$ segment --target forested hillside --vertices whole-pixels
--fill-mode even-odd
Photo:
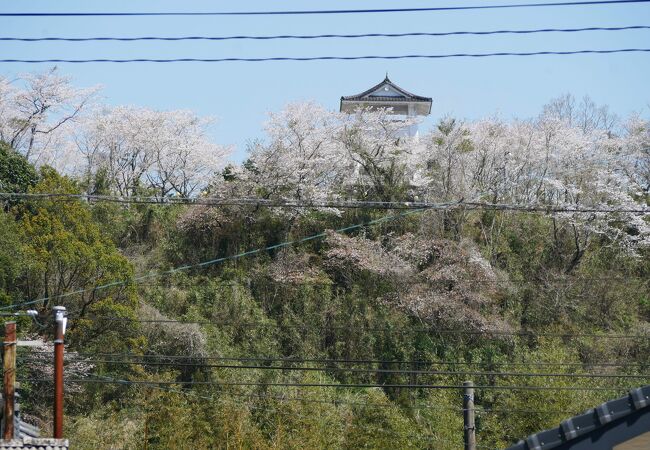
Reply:
[[[507,121],[497,118],[468,122],[448,117],[416,138],[404,137],[410,121],[395,121],[384,112],[334,113],[314,104],[295,104],[269,116],[265,138],[251,143],[244,163],[228,163],[226,147],[213,144],[206,133],[207,120],[189,113],[89,106],[93,92],[74,89],[55,72],[31,77],[21,92],[0,81],[0,169],[0,306],[4,313],[35,307],[39,321],[18,317],[19,336],[51,339],[51,307],[64,304],[68,311],[65,434],[75,448],[143,449],[148,448],[412,448],[453,449],[462,448],[462,381],[476,383],[477,439],[481,448],[501,448],[648,381],[650,361],[650,224],[647,211],[650,194],[650,122],[638,116],[621,119],[587,99],[557,98],[533,119]],[[23,418],[47,431],[51,421],[51,349],[18,350]]]

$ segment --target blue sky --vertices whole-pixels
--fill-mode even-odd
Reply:
[[[472,119],[498,114],[505,118],[534,116],[549,99],[564,93],[591,96],[596,102],[607,104],[621,116],[636,111],[650,116],[650,54],[638,54],[518,57],[430,60],[236,63],[114,64],[59,64],[61,72],[72,77],[77,86],[103,85],[104,101],[110,104],[131,104],[160,109],[190,109],[219,120],[212,131],[216,142],[236,145],[235,160],[243,158],[247,141],[261,136],[267,111],[278,111],[288,102],[311,100],[337,110],[340,96],[355,94],[381,81],[387,71],[396,84],[416,94],[433,97],[432,115],[425,121],[424,128],[446,115]],[[162,36],[256,34],[301,34],[442,31],[601,26],[650,25],[650,4],[613,5],[418,13],[245,17],[146,17],[0,18],[0,33],[4,36],[65,36],[69,37],[158,35]],[[348,40],[183,42],[0,43],[2,58],[37,59],[41,58],[244,57],[429,53],[603,49],[650,46],[650,30],[631,31],[525,35],[382,38]],[[447,6],[456,4],[517,3],[522,0],[432,0],[276,1],[209,2],[205,1],[129,1],[95,2],[64,0],[31,2],[3,2],[0,8],[3,12],[56,11],[179,11],[361,8]],[[50,65],[0,64],[0,75],[9,76],[28,71],[46,70]]]

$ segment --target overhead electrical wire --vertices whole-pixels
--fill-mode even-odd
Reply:
[[[196,392],[176,389],[165,386],[161,386],[154,383],[138,383],[138,385],[144,387],[205,400],[235,403],[231,396],[249,398],[265,398],[272,399],[272,396],[256,394],[243,394],[230,392],[227,396],[213,396],[202,395]],[[277,399],[292,400],[313,403],[329,403],[335,406],[341,404],[371,407],[375,408],[380,407],[393,407],[393,405],[381,403],[374,403],[374,404],[341,400],[333,400],[329,401],[321,399],[311,399],[292,397],[291,398],[276,396]],[[253,405],[247,404],[246,409],[266,411],[285,414],[288,413],[295,417],[303,419],[309,419],[308,417],[294,410],[287,410],[266,406]],[[462,408],[449,407],[442,405],[428,405],[420,407],[414,405],[411,409],[422,409],[453,410],[463,412]],[[101,376],[94,375],[97,379],[122,385],[127,385],[134,384],[127,380],[119,379],[111,377]],[[445,440],[432,435],[422,434],[417,435],[413,435],[412,438],[438,442],[445,442]],[[392,430],[381,428],[374,428],[372,432],[387,433],[393,433]],[[477,413],[483,413],[489,411],[482,411],[476,410]],[[239,402],[236,406],[242,406]]]
[[[127,380],[128,384],[186,385],[238,386],[289,387],[343,388],[392,388],[415,389],[465,389],[467,386],[457,385],[415,384],[353,383],[309,383],[287,382],[233,382],[227,381],[223,382],[215,381],[169,381],[165,380],[145,381]],[[632,389],[635,387],[612,387],[590,386],[550,386],[528,385],[475,385],[474,389],[485,390],[513,390],[536,391],[622,391]],[[98,383],[119,384],[119,382],[98,379],[84,378],[66,379],[66,382],[75,384],[92,383]],[[16,381],[35,383],[52,383],[53,379],[31,379],[25,378]]]
[[[307,403],[330,404],[334,406],[344,405],[377,408],[391,408],[397,405],[389,403],[374,403],[341,399],[310,398],[284,395],[274,395],[258,393],[241,393],[228,391],[223,397],[237,397],[249,399],[256,399],[288,401]],[[510,414],[514,413],[527,414],[556,414],[575,415],[576,411],[550,409],[544,410],[483,407],[477,405],[473,410],[478,414],[499,414],[503,413]],[[414,404],[402,405],[409,409],[424,410],[441,410],[461,412],[465,411],[463,407],[458,407],[442,405],[434,405],[427,403],[416,403]],[[203,399],[214,400],[222,397],[205,396],[192,391],[183,391],[171,388],[160,386],[154,384],[150,385],[143,385],[179,394],[196,396]],[[129,380],[124,380],[111,377],[99,376],[96,377],[114,381],[118,384],[130,385]],[[261,409],[256,406],[246,405],[255,409]]]
[[[650,374],[642,375],[635,374],[569,373],[509,372],[485,371],[461,371],[439,370],[405,369],[365,368],[333,367],[278,366],[221,364],[211,364],[168,362],[151,362],[86,359],[68,359],[67,362],[82,362],[92,364],[132,365],[179,367],[201,367],[221,369],[264,370],[275,370],[305,372],[341,372],[375,374],[377,373],[399,375],[423,375],[456,376],[518,377],[535,378],[543,377],[552,378],[577,378],[596,379],[600,378],[623,379],[650,379]],[[21,361],[27,361],[44,362],[44,358],[20,358]]]
[[[601,277],[593,277],[583,278],[579,277],[573,278],[558,278],[522,279],[497,279],[493,280],[485,279],[446,279],[442,278],[435,281],[431,281],[432,284],[443,284],[452,282],[457,283],[485,284],[489,285],[512,284],[514,285],[519,284],[523,285],[528,284],[548,284],[555,283],[559,284],[586,283],[604,281],[616,281],[620,282],[633,281],[641,281],[645,283],[650,283],[650,278],[641,276],[605,276]],[[336,284],[331,280],[308,280],[301,284],[313,286],[318,285],[331,285]],[[233,281],[224,280],[219,284],[234,287],[243,287],[242,283],[233,282]],[[156,284],[150,284],[142,283],[140,285],[151,286]],[[174,321],[171,318],[166,320]],[[146,321],[144,320],[137,319],[141,321]]]
[[[263,207],[292,208],[330,208],[353,209],[382,209],[411,210],[415,209],[446,210],[462,209],[469,210],[490,210],[559,213],[634,213],[643,214],[650,213],[650,207],[631,208],[627,207],[620,208],[597,205],[580,205],[572,206],[560,205],[495,203],[459,200],[448,202],[404,201],[365,201],[340,199],[319,201],[253,198],[246,197],[240,198],[194,197],[164,197],[140,196],[128,197],[108,195],[58,193],[28,193],[0,192],[0,199],[21,199],[37,201],[41,200],[62,201],[70,201],[81,200],[89,202],[103,202],[123,204],[150,204],[162,206],[179,205],[212,206],[240,206]]]
[[[256,393],[252,394],[233,392],[228,392],[224,395],[229,396],[241,397],[249,399],[262,399],[269,400],[292,401],[309,403],[330,404],[335,406],[342,405],[360,406],[364,407],[381,408],[390,408],[396,405],[389,403],[373,403],[340,399],[309,398],[293,396],[279,395],[273,395]],[[465,410],[460,407],[447,406],[443,405],[418,404],[407,406],[412,409],[421,409],[444,410],[461,412]]]
[[[322,403],[336,405],[347,405],[377,408],[386,407],[391,408],[397,405],[389,403],[373,403],[340,399],[309,398],[293,396],[260,394],[256,393],[252,394],[232,392],[227,392],[227,396],[243,397],[250,399],[264,399],[286,401],[292,401],[310,403]],[[477,414],[504,413],[519,413],[526,414],[530,413],[575,415],[575,411],[561,410],[545,410],[523,409],[487,408],[476,406],[474,410]],[[413,404],[401,405],[409,409],[432,410],[443,410],[461,412],[465,411],[463,407],[459,407],[440,405],[434,405],[427,403],[417,403]]]
[[[351,359],[347,358],[334,359],[312,358],[280,357],[261,356],[251,357],[202,356],[182,355],[145,355],[130,353],[74,353],[75,357],[91,358],[96,357],[152,359],[157,360],[205,360],[251,362],[260,362],[309,363],[342,364],[358,364],[407,365],[431,366],[450,365],[473,366],[498,366],[537,367],[558,367],[562,366],[573,367],[582,367],[586,366],[597,367],[649,367],[650,363],[610,362],[540,362],[536,361],[524,362],[506,362],[486,361],[480,362],[446,361],[406,360]],[[30,355],[41,354],[51,356],[51,352],[29,350]]]
[[[588,0],[584,1],[542,2],[511,4],[463,5],[432,7],[390,8],[355,9],[299,10],[235,11],[180,11],[158,12],[148,11],[132,12],[8,12],[0,12],[0,17],[93,17],[116,16],[250,16],[303,15],[381,13],[420,12],[477,10],[549,7],[580,6],[588,6],[645,3],[650,2],[650,0]]]
[[[259,399],[270,400],[291,401],[308,403],[329,404],[334,406],[345,405],[378,408],[390,408],[397,405],[386,403],[374,403],[341,399],[310,398],[293,396],[264,394],[260,393],[250,393],[228,392],[218,397],[202,395],[194,391],[180,390],[158,385],[154,381],[150,384],[142,383],[137,383],[140,385],[183,395],[190,395],[194,397],[209,400],[218,400],[232,396],[249,399]],[[518,413],[527,414],[531,413],[550,414],[563,414],[572,415],[576,413],[566,410],[545,410],[523,409],[487,408],[478,406],[473,409],[477,414],[504,413]],[[443,410],[461,412],[465,411],[463,407],[459,407],[440,405],[434,405],[426,403],[418,403],[414,404],[403,405],[409,409],[430,410]],[[130,380],[126,380],[113,377],[94,375],[96,379],[101,379],[114,382],[116,384],[128,385],[133,384]],[[250,405],[246,406],[254,409],[269,409]]]
[[[115,37],[106,36],[94,37],[18,37],[0,36],[0,41],[35,42],[50,41],[73,42],[108,41],[132,42],[137,41],[217,41],[240,40],[291,40],[338,39],[372,38],[431,37],[459,36],[472,35],[482,36],[487,35],[514,34],[563,33],[570,33],[600,31],[609,31],[643,30],[650,29],[649,25],[633,25],[629,26],[605,27],[559,28],[523,29],[518,30],[514,29],[479,31],[422,32],[388,33],[333,34],[295,35],[286,34],[282,35],[241,35],[219,36],[155,36]]]
[[[490,287],[503,286],[508,287],[534,285],[545,288],[552,288],[570,285],[580,286],[586,283],[605,282],[637,282],[641,284],[650,284],[650,278],[641,276],[635,276],[623,277],[619,276],[613,277],[565,278],[533,279],[500,279],[492,280],[482,279],[478,280],[464,279],[443,279],[425,282],[415,276],[413,280],[403,282],[404,285],[421,285],[427,283],[431,286],[443,286],[447,287],[459,285],[466,283],[473,285],[484,285]],[[106,317],[106,320],[115,321],[136,321],[144,323],[151,322],[187,323],[206,324],[222,324],[218,322],[205,320],[161,319],[136,319],[121,317]],[[331,280],[306,280],[300,285],[309,286],[336,286],[335,282]],[[232,321],[231,324],[243,327],[254,326],[262,322],[244,322]],[[225,280],[219,283],[224,286],[243,287],[242,283],[233,282]],[[73,319],[82,318],[96,320],[102,316],[86,316],[82,317],[71,313],[68,318]],[[157,283],[150,283],[140,282],[138,286],[161,286]],[[304,325],[287,325],[283,324],[282,327],[299,328]],[[224,318],[228,317],[228,313],[222,313]],[[558,333],[557,335],[566,336],[565,334]],[[341,326],[334,326],[334,328],[341,328]]]
[[[383,327],[364,327],[363,325],[331,326],[326,325],[314,327],[310,325],[287,325],[281,324],[276,327],[283,328],[292,328],[296,329],[311,328],[315,328],[329,330],[347,330],[352,329],[357,330],[387,332],[385,331],[410,333],[419,332],[425,332],[436,334],[496,335],[534,337],[594,338],[617,339],[646,339],[650,336],[641,334],[609,334],[587,333],[561,333],[543,332],[539,333],[530,331],[480,330],[437,329],[433,326],[429,327],[411,328],[405,330]],[[162,323],[185,324],[208,325],[229,325],[246,327],[267,326],[273,326],[272,323],[257,322],[239,323],[232,321],[201,321],[161,319],[138,319],[114,317],[85,317],[90,320],[147,323]]]
[[[393,407],[396,405],[383,403],[373,403],[340,399],[307,398],[303,397],[280,395],[273,395],[258,393],[251,393],[227,392],[226,396],[244,397],[250,399],[262,399],[303,402],[308,403],[323,403],[337,405],[345,405],[369,407],[375,408],[380,407]],[[548,413],[574,415],[575,412],[564,410],[543,410],[525,409],[485,408],[477,405],[474,410],[477,414],[494,413]],[[462,412],[466,410],[462,407],[458,407],[441,405],[434,405],[427,403],[406,404],[406,408],[417,409],[444,410]],[[122,384],[129,384],[128,380],[119,380],[114,378],[102,376],[97,378],[111,379]],[[182,391],[174,390],[173,392],[187,394],[192,391]],[[209,399],[213,399],[216,397],[207,397],[203,396],[202,398]],[[191,395],[198,395],[195,392]]]
[[[388,60],[421,59],[473,58],[512,56],[518,57],[552,55],[560,56],[567,55],[592,54],[641,53],[650,53],[650,48],[624,48],[622,49],[590,49],[563,51],[502,52],[478,53],[425,54],[383,55],[337,56],[320,56],[292,57],[288,56],[272,57],[234,57],[212,58],[134,58],[126,59],[108,58],[74,59],[57,58],[47,59],[0,59],[0,63],[24,63],[29,64],[48,63],[70,63],[74,64],[93,63],[173,63],[192,62],[211,63],[234,62],[274,62],[292,61],[296,62],[317,61],[342,61],[365,60]]]

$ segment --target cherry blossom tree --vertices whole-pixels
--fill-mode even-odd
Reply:
[[[639,115],[632,115],[623,125],[624,133],[620,143],[620,156],[621,170],[636,189],[635,195],[639,198],[648,198],[650,195],[650,121],[642,119]]]
[[[350,196],[385,200],[397,198],[406,178],[408,160],[403,156],[411,150],[408,128],[413,124],[412,120],[393,121],[388,111],[361,111],[352,115],[329,111],[313,103],[289,104],[281,113],[271,114],[266,126],[267,140],[255,142],[249,149],[249,158],[240,168],[230,167],[224,177],[213,185],[213,194],[226,193],[247,196],[255,195],[267,198],[285,198],[297,200],[316,201]]]
[[[324,200],[336,191],[345,178],[346,160],[343,150],[336,140],[336,136],[341,132],[340,116],[312,103],[289,104],[281,113],[271,114],[265,128],[268,136],[267,142],[255,142],[250,149],[250,156],[247,168],[249,178],[262,187],[259,192],[265,197],[286,198],[315,201]]]
[[[288,105],[280,113],[271,113],[265,126],[267,139],[254,142],[249,147],[249,157],[241,166],[230,165],[211,185],[210,194],[219,197],[239,198],[254,197],[269,199],[285,199],[312,202],[317,202],[340,197],[352,171],[351,166],[343,147],[337,138],[342,130],[342,115],[329,111],[313,103],[297,103]],[[302,214],[305,210],[283,208],[274,212],[291,220]]]
[[[417,140],[408,136],[408,130],[418,121],[413,118],[394,118],[389,109],[374,110],[360,110],[353,114],[346,114],[339,116],[345,126],[339,136],[339,140],[342,145],[349,160],[354,168],[353,177],[351,181],[357,189],[357,198],[387,201],[401,200],[408,191],[409,166],[410,156],[414,151]]]
[[[84,159],[82,167],[83,175],[96,184],[104,180],[110,189],[123,196],[136,195],[143,189],[151,189],[161,196],[173,195],[190,196],[197,194],[213,178],[215,173],[223,167],[229,150],[210,142],[206,132],[211,120],[200,118],[188,111],[156,111],[144,108],[126,107],[118,107],[99,111],[86,120],[73,139],[75,148]]]
[[[628,131],[621,135],[615,134],[607,121],[567,120],[561,108],[558,114],[550,114],[548,107],[534,120],[504,122],[498,119],[488,119],[460,125],[452,121],[443,121],[437,129],[424,138],[425,147],[415,154],[419,161],[415,164],[417,188],[425,197],[435,201],[466,200],[534,206],[550,206],[569,209],[581,207],[631,209],[638,209],[646,204],[648,194],[644,194],[647,178],[647,131],[643,121],[628,121]],[[572,267],[579,261],[592,239],[603,235],[631,249],[650,244],[650,229],[644,215],[629,213],[566,213],[555,216],[554,223],[559,227],[567,228],[575,243],[575,256]],[[493,222],[501,218],[495,215],[487,227],[491,232],[500,228]],[[587,103],[588,110],[607,111]],[[581,113],[577,116],[584,119],[585,115]]]
[[[411,161],[412,173],[411,178],[412,186],[418,193],[422,200],[439,201],[450,201],[462,198],[469,198],[469,191],[467,184],[472,180],[466,180],[466,176],[470,173],[466,166],[469,162],[466,153],[471,149],[470,132],[466,125],[452,118],[445,118],[440,121],[436,129],[424,136],[421,143],[413,151]]]
[[[76,88],[71,85],[70,78],[60,75],[56,67],[46,72],[22,75],[12,82],[0,77],[0,140],[6,142],[25,156],[31,163],[49,163],[56,157],[47,152],[54,147],[61,146],[62,136],[70,125],[79,119],[82,113],[95,98],[98,88]]]
[[[544,116],[565,122],[570,127],[574,127],[579,129],[586,133],[596,130],[601,130],[608,133],[613,133],[619,122],[619,118],[614,114],[610,112],[608,105],[598,105],[588,96],[583,97],[579,102],[570,94],[565,94],[552,100],[544,106],[542,114]]]

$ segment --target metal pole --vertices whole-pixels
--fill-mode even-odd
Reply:
[[[463,384],[464,388],[463,403],[464,425],[464,446],[465,450],[476,450],[475,421],[474,392],[474,385],[472,381],[465,381]]]
[[[4,402],[4,422],[5,426],[3,432],[3,439],[8,440],[13,439],[15,430],[14,421],[15,392],[16,364],[16,322],[5,322],[4,360],[3,368],[4,372],[4,386],[3,390]]]
[[[66,323],[66,311],[64,306],[55,306],[53,309],[55,328],[54,353],[54,439],[63,439],[63,374],[64,352],[64,338]]]

